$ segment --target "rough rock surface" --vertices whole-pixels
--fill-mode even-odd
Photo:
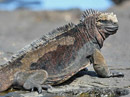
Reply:
[[[78,94],[82,94],[79,97],[85,97],[83,96],[86,95],[81,93],[83,92],[87,92],[90,88],[91,91],[94,87],[99,87],[97,90],[107,89],[107,91],[111,90],[116,91],[113,89],[118,88],[125,88],[129,90],[130,90],[130,51],[130,37],[129,39],[130,33],[130,11],[129,13],[130,6],[130,2],[127,2],[120,6],[111,8],[108,11],[116,13],[119,21],[119,31],[113,36],[112,36],[108,39],[106,41],[102,50],[104,56],[109,66],[110,70],[120,71],[124,73],[126,77],[122,78],[98,78],[92,68],[92,66],[88,66],[88,72],[83,71],[78,74],[70,80],[71,81],[66,83],[68,84],[64,86],[56,87],[56,89],[48,90],[52,93],[42,92],[44,93],[39,95],[35,92],[29,92],[19,91],[11,92],[4,95],[9,96],[13,95],[13,97],[19,97],[17,96],[26,97],[30,97],[28,96],[35,97],[54,97],[58,95],[58,96],[62,97],[76,95]],[[54,28],[58,27],[65,24],[66,23],[73,21],[77,22],[80,16],[81,12],[78,10],[73,10],[62,12],[63,11],[49,12],[46,11],[42,12],[33,12],[21,10],[20,11],[8,12],[0,12],[0,60],[0,64],[2,64],[8,60],[12,54],[19,50],[21,48],[28,44],[33,40],[38,38],[39,37],[44,33],[49,32]],[[123,91],[119,89],[116,93],[124,93],[128,91],[121,92]],[[130,93],[129,95],[123,96],[126,97],[130,97]],[[55,95],[54,92],[59,92]]]

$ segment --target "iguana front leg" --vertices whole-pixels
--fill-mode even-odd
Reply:
[[[17,86],[15,85],[20,86],[22,86],[24,89],[33,91],[35,87],[37,89],[38,93],[41,93],[42,92],[42,88],[50,88],[50,86],[48,85],[44,85],[44,83],[48,77],[48,75],[46,71],[44,70],[30,70],[26,71],[21,71],[16,73],[15,76],[14,85]]]
[[[96,49],[93,55],[93,67],[98,76],[106,78],[107,77],[122,77],[125,75],[123,73],[119,72],[110,72],[107,65],[105,60],[103,56],[98,49]]]

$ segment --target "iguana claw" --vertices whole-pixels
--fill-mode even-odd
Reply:
[[[110,77],[124,77],[124,74],[120,72],[112,71],[110,75]]]
[[[54,88],[50,85],[42,85],[42,88],[46,90]]]
[[[30,90],[33,92],[35,88],[36,90],[37,88],[37,91],[39,94],[42,93],[42,86],[38,84],[32,83],[30,83],[26,84],[25,82],[24,87],[25,89]]]

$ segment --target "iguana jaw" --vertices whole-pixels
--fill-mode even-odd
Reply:
[[[111,25],[107,25],[105,28],[105,29],[107,32],[105,34],[111,35],[116,33],[119,27],[118,24],[115,24]]]

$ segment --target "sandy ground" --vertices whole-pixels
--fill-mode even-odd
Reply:
[[[39,38],[42,35],[50,31],[55,28],[71,22],[77,23],[81,14],[80,10],[61,11],[57,11],[53,12],[53,11],[49,12],[45,11],[41,12],[34,12],[22,10],[18,10],[20,11],[8,12],[0,12],[0,64],[2,64],[6,62],[6,61],[10,59],[11,55],[15,53],[23,47],[28,44],[32,41]],[[119,29],[118,33],[112,36],[111,36],[106,40],[102,49],[102,52],[109,66],[110,70],[123,72],[126,76],[123,78],[98,78],[93,71],[92,65],[88,67],[89,71],[87,74],[85,74],[81,77],[76,78],[70,85],[74,86],[78,85],[85,86],[92,86],[92,85],[104,87],[106,86],[111,87],[117,87],[126,88],[130,89],[130,37],[130,10],[129,12],[130,6],[130,2],[127,2],[120,6],[117,6],[110,9],[107,11],[116,13],[119,21]],[[130,95],[128,95],[124,97],[130,97]]]

